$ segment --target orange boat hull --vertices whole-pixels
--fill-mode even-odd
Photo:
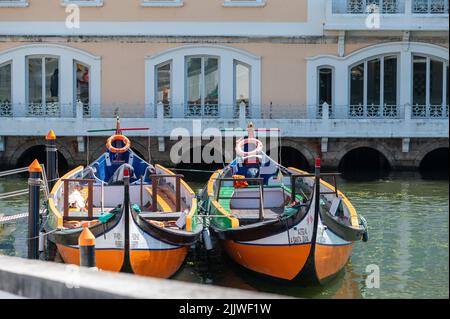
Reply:
[[[181,248],[166,250],[130,250],[130,263],[134,273],[138,275],[162,278],[168,278],[177,272],[183,263],[188,252],[188,247],[179,247]],[[105,271],[120,272],[124,259],[124,251],[119,249],[100,249],[96,251],[96,263],[98,268]],[[66,264],[71,264],[80,265],[80,249],[57,244],[61,256]]]
[[[314,257],[316,274],[319,281],[322,281],[335,275],[341,271],[347,263],[351,255],[353,244],[343,245],[334,245],[336,246],[316,244],[315,249]]]
[[[304,267],[308,259],[311,249],[311,244],[297,245],[264,246],[260,245],[247,245],[228,240],[224,242],[224,247],[229,256],[235,261],[245,267],[256,272],[280,279],[289,280],[293,280]]]

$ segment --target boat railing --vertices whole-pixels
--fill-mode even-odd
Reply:
[[[334,195],[339,198],[339,195],[337,185],[337,179],[336,177],[341,175],[341,173],[322,173],[318,176],[322,179],[324,177],[332,177],[334,190],[330,191],[320,192],[321,195]],[[291,174],[291,186],[292,184],[291,191],[292,191],[291,198],[293,202],[295,200],[296,192],[296,180],[300,178],[313,178],[317,176],[314,174]]]
[[[230,200],[234,198],[230,197],[220,196],[221,187],[224,182],[237,182],[235,181],[244,182],[254,182],[258,183],[259,189],[259,196],[257,197],[239,197],[239,199],[249,199],[249,200],[253,199],[258,199],[259,201],[259,220],[263,222],[265,218],[264,213],[264,178],[243,178],[239,179],[231,178],[219,178],[217,179],[218,185],[216,196],[216,200],[218,203],[220,199],[223,199]]]
[[[93,217],[93,186],[96,180],[92,179],[62,179],[64,192],[63,203],[64,218],[68,218],[69,216],[70,209],[69,200],[69,189],[70,183],[82,183],[87,184],[88,188],[88,193],[86,201],[87,201],[88,215],[88,219],[92,219]]]

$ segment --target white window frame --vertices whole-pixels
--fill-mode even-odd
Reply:
[[[168,0],[164,1],[160,0],[142,0],[141,5],[144,7],[182,7],[184,4],[183,0]]]
[[[74,60],[78,61],[90,67],[90,91],[91,117],[100,117],[101,93],[101,58],[90,54],[84,51],[67,46],[52,44],[31,44],[17,47],[0,52],[0,65],[8,61],[12,61],[12,67],[14,71],[12,74],[12,94],[13,112],[15,117],[25,116],[27,113],[26,105],[28,99],[27,66],[27,57],[32,56],[54,56],[59,58],[59,63],[60,67],[59,72],[59,92],[60,99],[59,103],[64,107],[61,111],[61,116],[70,118],[73,114],[73,108],[65,107],[73,104],[73,100],[75,95],[74,88]]]
[[[252,100],[253,93],[252,95],[252,66],[239,60],[235,59],[234,58],[233,67],[233,100],[235,105],[236,105],[237,99],[237,93],[236,89],[237,85],[237,65],[240,64],[246,66],[249,70],[250,74],[249,75],[249,103],[248,108],[250,109],[246,110],[246,115],[251,115],[252,105],[253,101]]]
[[[72,5],[76,5],[80,7],[102,7],[103,5],[103,0],[62,0],[61,5],[64,6]]]
[[[28,0],[17,0],[15,1],[11,0],[7,0],[9,1],[0,1],[0,7],[28,7],[29,5]]]
[[[412,103],[412,54],[430,56],[447,61],[449,52],[448,48],[432,44],[416,42],[388,42],[367,47],[356,51],[348,55],[343,57],[331,55],[321,55],[306,58],[307,66],[307,94],[308,118],[316,118],[317,92],[317,68],[321,66],[333,66],[335,69],[335,77],[340,80],[335,82],[335,91],[343,94],[335,94],[334,99],[336,118],[346,118],[347,111],[343,107],[349,105],[349,68],[365,60],[369,60],[381,55],[386,56],[397,55],[398,59],[397,64],[401,71],[398,71],[398,98],[397,103],[400,107],[400,117],[402,112],[402,107],[411,107]]]
[[[421,53],[416,53],[412,52],[412,62],[414,56],[418,56],[426,59],[426,97],[424,106],[429,113],[430,107],[438,105],[431,104],[431,60],[437,61],[443,63],[443,79],[442,86],[443,84],[442,93],[442,101],[441,106],[444,107],[446,106],[447,94],[448,86],[446,72],[449,65],[449,61],[444,59],[441,57],[434,56],[429,54]],[[411,63],[411,79],[410,83],[411,87],[411,104],[413,108],[416,106],[413,102],[414,94],[413,90],[414,82],[414,65],[415,64]],[[428,118],[429,114],[426,115]]]
[[[145,115],[148,117],[153,117],[155,113],[154,104],[156,94],[155,89],[156,85],[155,66],[167,61],[172,60],[172,91],[173,117],[178,118],[184,118],[185,112],[184,106],[186,102],[185,89],[185,82],[186,66],[185,59],[189,56],[213,56],[219,58],[219,96],[220,118],[234,118],[234,61],[237,60],[251,67],[251,97],[252,104],[251,113],[255,119],[261,115],[261,58],[242,50],[231,47],[218,45],[201,45],[186,45],[170,49],[156,55],[145,58],[145,79],[146,95],[145,100],[146,108]]]
[[[224,0],[223,6],[226,7],[264,7],[266,4],[266,0]]]

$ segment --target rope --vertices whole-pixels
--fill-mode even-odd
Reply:
[[[215,173],[215,171],[203,170],[188,169],[172,168],[168,168],[169,170],[176,171],[182,171],[191,172],[208,173]]]
[[[25,172],[29,171],[28,170],[28,168],[26,167],[22,168],[19,168],[6,171],[0,172],[0,177],[2,177],[17,174]]]
[[[10,192],[0,194],[0,200],[13,197],[20,196],[28,194],[28,189],[21,189],[23,190],[18,190]]]

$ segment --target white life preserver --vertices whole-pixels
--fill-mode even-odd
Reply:
[[[263,145],[262,142],[255,138],[249,138],[247,139],[242,139],[237,142],[236,149],[236,153],[237,155],[245,158],[255,156],[261,153],[263,149]],[[254,149],[251,151],[244,151],[247,144],[251,144],[255,145]]]

